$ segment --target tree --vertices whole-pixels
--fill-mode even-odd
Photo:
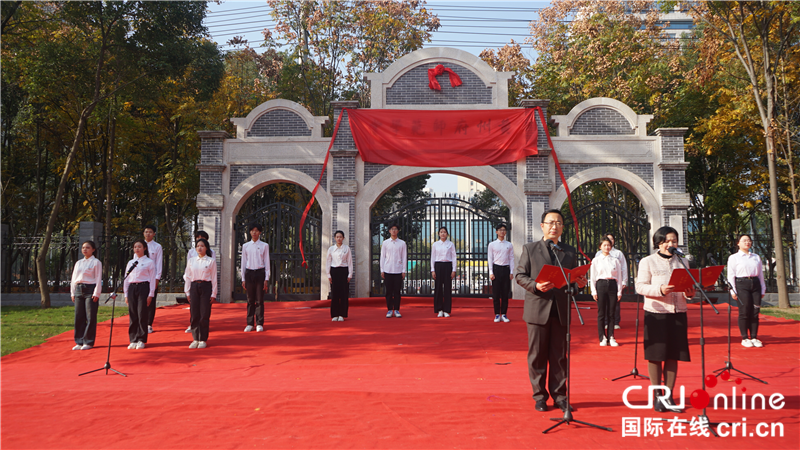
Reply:
[[[737,59],[746,73],[763,130],[769,175],[770,212],[777,272],[779,307],[784,308],[789,307],[784,258],[777,170],[775,137],[778,90],[777,71],[790,48],[798,44],[798,4],[761,1],[744,2],[711,2],[694,4],[691,11],[707,26],[704,42],[707,46],[719,47],[719,41],[732,48]]]
[[[49,307],[49,291],[46,280],[46,257],[76,157],[96,108],[103,102],[132,85],[146,78],[151,81],[181,72],[189,62],[186,57],[190,40],[206,31],[202,24],[205,13],[205,2],[30,2],[19,7],[34,10],[41,18],[38,33],[28,37],[27,46],[8,60],[15,66],[23,86],[33,103],[41,103],[65,126],[73,128],[73,135],[63,162],[63,167],[37,260],[37,270],[43,307]],[[12,20],[3,31],[14,25]]]

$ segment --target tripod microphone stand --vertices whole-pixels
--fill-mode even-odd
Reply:
[[[731,361],[731,303],[732,297],[731,292],[733,289],[726,279],[725,283],[728,289],[728,331],[727,354],[727,359],[724,367],[714,370],[713,373],[718,377],[725,371],[729,372],[734,371],[748,377],[753,380],[768,384],[767,382],[735,368]],[[737,297],[736,299],[739,308],[743,307],[742,303]]]
[[[128,377],[125,374],[112,368],[110,362],[111,345],[112,341],[115,313],[115,309],[117,293],[115,288],[104,303],[108,303],[109,300],[113,299],[112,308],[112,313],[109,337],[109,342],[107,355],[107,359],[103,367],[82,373],[77,376],[81,376],[103,370],[105,370],[107,375],[109,370],[124,377]],[[138,264],[138,261],[134,261],[124,278],[123,283]]]
[[[615,381],[629,377],[633,377],[635,381],[637,376],[642,379],[648,379],[648,377],[643,376],[639,374],[637,367],[638,353],[638,346],[639,324],[639,306],[641,302],[641,296],[638,294],[636,294],[637,302],[636,319],[635,321],[636,325],[634,355],[634,366],[632,370],[628,374],[612,379],[612,381]]]
[[[567,389],[566,394],[566,405],[563,418],[551,418],[550,420],[559,422],[551,427],[543,431],[543,435],[563,424],[569,424],[573,422],[612,432],[613,430],[609,428],[574,419],[571,411],[570,396],[571,383],[570,378],[570,347],[571,315],[569,312],[569,303],[567,309],[566,355],[566,385]],[[571,283],[571,279],[566,274],[559,258],[556,256],[554,259],[556,260],[564,278],[567,282],[566,290],[568,298],[568,302],[573,304],[582,325],[585,324],[583,320],[576,302],[574,298],[574,289]],[[559,246],[548,240],[548,246],[555,251],[563,251]]]

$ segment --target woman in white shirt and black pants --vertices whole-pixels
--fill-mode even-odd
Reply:
[[[433,243],[431,250],[431,272],[435,281],[434,286],[434,313],[438,313],[438,317],[450,317],[452,305],[452,280],[455,276],[456,262],[456,253],[454,244],[448,238],[449,233],[446,227],[439,227],[438,234],[440,239]]]
[[[334,235],[336,244],[330,247],[327,254],[326,266],[328,273],[328,278],[331,285],[331,306],[330,313],[333,322],[342,321],[348,317],[349,301],[349,284],[353,275],[353,260],[352,253],[349,246],[343,245],[344,237],[343,231],[337,230]]]
[[[763,347],[763,343],[758,339],[759,313],[762,299],[765,295],[766,289],[763,274],[763,266],[759,256],[750,252],[752,245],[752,238],[746,234],[742,234],[737,241],[739,251],[728,258],[727,278],[733,289],[731,293],[733,299],[737,299],[742,302],[738,309],[738,323],[744,347]]]
[[[603,237],[600,244],[601,253],[592,260],[591,271],[591,292],[597,303],[598,313],[598,330],[600,346],[609,345],[616,348],[618,344],[614,337],[614,319],[617,301],[621,298],[624,282],[621,264],[618,258],[609,254],[613,246],[609,237]]]
[[[190,326],[192,331],[193,341],[188,348],[206,348],[208,338],[211,309],[211,303],[215,300],[217,293],[217,267],[215,258],[211,257],[210,243],[205,239],[200,237],[195,243],[196,256],[188,259],[184,275],[185,285],[184,290],[190,302]]]
[[[75,326],[74,339],[76,344],[71,350],[87,350],[93,347],[96,335],[97,318],[99,297],[102,287],[102,264],[94,255],[96,251],[96,244],[90,240],[83,243],[81,249],[84,258],[75,263],[71,281],[71,299],[75,306]]]
[[[144,349],[148,335],[148,307],[153,300],[156,280],[156,265],[148,256],[148,247],[144,239],[139,239],[133,243],[134,258],[127,263],[126,273],[130,272],[124,283],[124,294],[125,300],[128,305],[130,321],[129,326],[129,334],[130,344],[127,349]],[[137,266],[131,270],[135,262]]]

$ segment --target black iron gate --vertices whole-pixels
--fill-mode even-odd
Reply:
[[[494,227],[497,223],[509,223],[508,217],[481,209],[467,201],[456,198],[427,198],[416,201],[388,214],[372,217],[370,226],[372,239],[370,296],[384,296],[384,290],[380,274],[380,255],[382,242],[389,237],[388,227],[395,222],[400,226],[399,238],[406,242],[408,253],[408,265],[403,294],[407,296],[431,296],[433,287],[430,262],[432,244],[439,238],[437,232],[441,226],[446,226],[457,251],[457,273],[453,283],[453,294],[460,296],[489,297],[491,292],[487,261],[487,245],[496,238]]]
[[[303,210],[291,204],[279,202],[266,205],[245,217],[238,219],[235,225],[236,241],[236,270],[233,296],[235,300],[246,300],[246,295],[241,285],[241,246],[250,239],[248,228],[250,223],[259,223],[264,229],[261,239],[269,244],[270,254],[270,274],[269,287],[265,300],[278,301],[320,300],[321,240],[321,219],[318,212],[311,211],[303,226],[303,235],[304,251],[308,265],[303,268],[298,238],[298,230]]]
[[[624,253],[628,265],[628,286],[633,286],[636,267],[640,259],[650,254],[649,247],[649,236],[650,224],[643,210],[631,211],[611,202],[602,201],[577,208],[575,212],[579,227],[581,248],[592,259],[598,250],[599,244],[605,233],[613,233],[615,237],[615,247]],[[562,209],[565,219],[564,231],[561,239],[569,245],[576,246],[574,222],[569,209]],[[586,259],[579,254],[579,264],[587,263]]]

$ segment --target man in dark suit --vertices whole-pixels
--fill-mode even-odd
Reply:
[[[559,210],[552,209],[545,212],[542,216],[540,225],[544,236],[542,240],[525,244],[516,272],[516,282],[526,290],[523,319],[527,324],[529,348],[528,353],[528,369],[537,411],[547,411],[547,399],[552,397],[556,406],[563,410],[567,408],[566,397],[566,370],[567,366],[566,349],[567,319],[570,312],[565,286],[557,290],[551,282],[537,283],[535,279],[544,265],[558,265],[556,257],[567,270],[577,267],[577,254],[575,248],[558,241],[563,232],[564,218]],[[585,287],[586,281],[585,276],[574,280],[578,287]],[[563,251],[553,250],[552,244],[557,244]],[[549,383],[545,382],[549,363]]]

